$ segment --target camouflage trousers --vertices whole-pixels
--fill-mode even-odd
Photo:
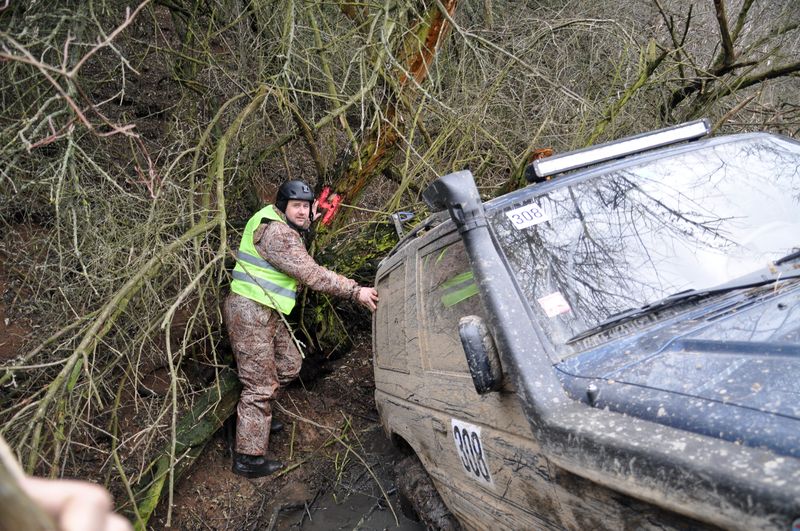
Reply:
[[[301,367],[302,358],[286,326],[278,312],[232,292],[227,297],[223,306],[223,314],[238,369],[238,375],[243,387],[237,407],[236,452],[249,455],[267,455],[272,414],[271,401],[275,399],[277,391],[298,376]]]

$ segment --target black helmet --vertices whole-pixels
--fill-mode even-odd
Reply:
[[[307,201],[311,204],[315,199],[314,194],[310,187],[305,182],[298,180],[291,180],[282,184],[278,190],[275,205],[278,210],[285,212],[286,207],[289,200],[296,200]]]

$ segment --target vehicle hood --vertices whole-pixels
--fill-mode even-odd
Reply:
[[[796,281],[777,290],[773,285],[730,296],[684,313],[679,317],[649,325],[640,333],[626,336],[563,361],[556,366],[566,386],[575,395],[585,394],[589,378],[604,388],[605,398],[619,405],[627,396],[633,400],[633,390],[623,391],[627,387],[635,387],[639,402],[649,394],[663,403],[665,394],[680,395],[684,400],[723,404],[800,420],[800,287]],[[612,405],[612,409],[629,409]]]

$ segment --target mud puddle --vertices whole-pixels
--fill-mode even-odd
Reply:
[[[426,529],[421,523],[409,519],[401,510],[394,479],[394,465],[404,457],[393,447],[380,428],[376,426],[364,434],[362,457],[366,463],[351,455],[343,458],[341,466],[332,470],[331,485],[321,490],[309,501],[298,499],[283,504],[283,509],[273,512],[266,528],[281,531],[325,531],[337,529],[358,530],[395,530],[412,531]]]

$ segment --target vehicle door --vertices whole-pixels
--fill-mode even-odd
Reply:
[[[463,520],[479,528],[485,528],[490,516],[495,526],[511,529],[557,527],[548,516],[553,505],[552,488],[547,486],[550,471],[548,463],[542,458],[508,376],[501,391],[480,395],[475,390],[458,332],[459,318],[472,314],[487,319],[464,246],[457,233],[451,233],[419,249],[417,263],[420,356],[425,380],[424,391],[415,399],[430,410],[435,446],[430,463],[425,463],[446,503]]]

